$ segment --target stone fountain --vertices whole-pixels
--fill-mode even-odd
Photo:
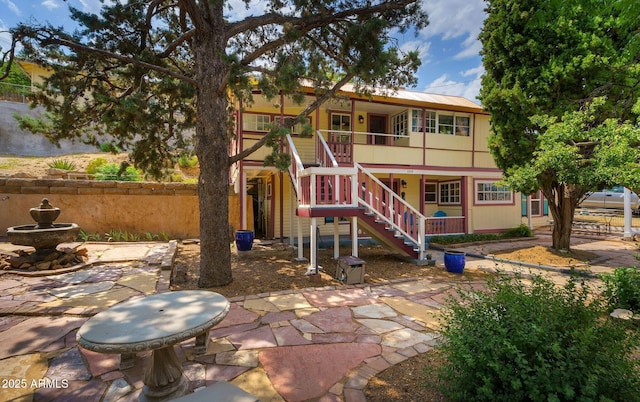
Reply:
[[[30,215],[36,222],[36,224],[8,227],[7,234],[10,242],[15,245],[30,246],[34,247],[36,250],[35,254],[43,258],[48,254],[56,249],[59,244],[67,242],[72,242],[76,240],[80,230],[79,226],[73,223],[53,223],[60,213],[60,209],[52,206],[45,197],[39,206],[30,209]]]

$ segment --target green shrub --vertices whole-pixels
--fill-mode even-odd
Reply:
[[[532,235],[532,231],[528,226],[521,224],[520,226],[506,230],[505,232],[499,233],[480,233],[457,235],[446,235],[432,236],[429,241],[433,243],[445,244],[465,243],[479,241],[488,241],[512,238],[531,237]]]
[[[522,224],[517,227],[509,229],[502,233],[502,237],[505,238],[515,238],[528,237],[532,237],[532,232],[530,228],[526,225]]]
[[[637,361],[631,355],[639,344],[637,333],[625,330],[626,326],[606,316],[603,303],[596,300],[587,302],[589,290],[572,278],[564,287],[557,287],[552,281],[536,275],[526,284],[519,278],[501,276],[488,281],[487,290],[460,291],[460,299],[448,299],[443,316],[442,333],[444,340],[437,348],[445,363],[436,369],[435,377],[442,392],[450,401],[621,401],[638,400],[640,381]]]
[[[172,182],[182,182],[185,180],[183,175],[179,173],[171,173],[169,176],[169,181]]]
[[[603,295],[607,301],[611,309],[619,308],[631,310],[637,313],[640,313],[640,273],[636,268],[630,267],[622,267],[615,269],[613,273],[600,275],[604,285]]]
[[[181,153],[178,160],[178,165],[182,168],[190,168],[194,167],[198,165],[198,161],[197,156],[188,154],[189,153]]]
[[[117,153],[121,152],[121,150],[117,145],[110,143],[106,142],[100,144],[100,149],[102,152],[106,152]]]
[[[139,170],[132,166],[127,166],[123,171],[121,166],[115,163],[110,163],[99,166],[95,175],[95,180],[102,180],[109,181],[107,180],[118,181],[142,181],[142,174]]]
[[[86,168],[86,173],[91,174],[96,174],[101,166],[105,165],[109,162],[104,158],[99,157],[99,158],[92,159],[88,164]]]
[[[76,169],[76,165],[73,161],[61,159],[56,159],[47,165],[51,168],[59,169],[64,170],[71,171]]]

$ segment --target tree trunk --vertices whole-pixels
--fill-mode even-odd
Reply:
[[[572,198],[566,185],[561,184],[557,184],[548,188],[543,188],[543,192],[548,201],[549,209],[553,218],[552,248],[556,250],[570,250],[570,245],[571,235],[574,212],[577,204]]]
[[[227,285],[232,282],[231,259],[228,219],[229,166],[227,129],[226,125],[227,113],[227,97],[225,81],[229,69],[223,58],[225,52],[222,10],[219,11],[220,21],[209,21],[211,25],[205,23],[205,28],[196,33],[194,41],[194,51],[198,83],[197,100],[196,152],[200,166],[198,189],[200,217],[200,241],[201,253],[199,288]]]

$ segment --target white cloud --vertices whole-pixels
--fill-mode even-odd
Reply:
[[[477,97],[479,93],[481,85],[481,77],[485,70],[483,66],[479,64],[479,66],[466,70],[459,74],[463,77],[468,77],[468,80],[458,81],[450,79],[448,74],[444,74],[440,76],[425,86],[424,91],[427,92],[448,95],[461,96],[478,103]]]
[[[22,13],[20,9],[15,3],[10,0],[0,0],[0,2],[6,4],[10,11],[14,13],[15,15],[20,16],[22,15]]]
[[[432,0],[424,3],[424,8],[428,14],[430,23],[426,28],[422,30],[421,35],[426,38],[435,37],[440,37],[444,40],[448,40],[466,36],[466,39],[461,43],[462,49],[455,57],[457,59],[477,56],[480,49],[481,45],[477,38],[481,30],[486,15],[484,11],[485,6],[483,0]]]
[[[61,7],[61,3],[56,0],[45,0],[40,4],[49,10],[50,11]]]

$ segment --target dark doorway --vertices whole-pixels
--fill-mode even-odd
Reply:
[[[375,115],[369,114],[369,132],[376,133],[387,134],[387,115]],[[382,145],[386,145],[387,141],[387,137],[383,136],[371,135],[368,139],[368,143]]]
[[[256,238],[266,238],[265,212],[264,210],[265,206],[265,201],[262,178],[257,178],[247,180],[247,194],[253,197],[253,208],[254,230]]]

